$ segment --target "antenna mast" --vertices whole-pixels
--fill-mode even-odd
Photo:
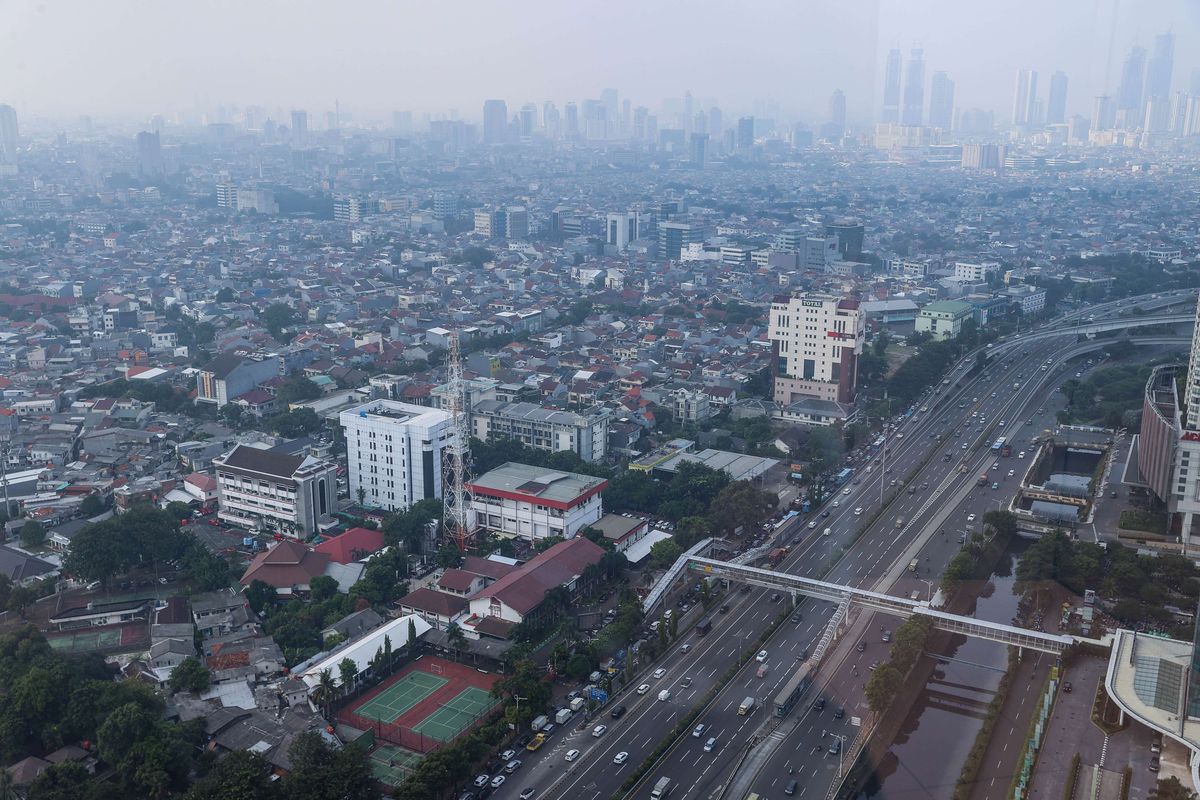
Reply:
[[[450,415],[451,439],[442,452],[442,484],[444,505],[443,524],[446,535],[462,552],[466,551],[475,534],[475,523],[472,505],[473,496],[468,486],[470,456],[469,435],[465,405],[465,388],[458,335],[456,331],[448,335],[447,411]]]

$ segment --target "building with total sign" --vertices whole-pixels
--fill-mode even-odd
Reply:
[[[848,405],[853,403],[857,392],[857,370],[865,335],[865,316],[858,299],[816,294],[802,294],[798,296],[773,298],[769,322],[769,336],[773,350],[774,401],[785,406],[802,399],[816,399]]]

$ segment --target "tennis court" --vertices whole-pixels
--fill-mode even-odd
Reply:
[[[399,747],[384,744],[380,746],[370,754],[370,766],[374,777],[380,782],[391,787],[398,787],[421,760],[420,755]]]
[[[422,671],[412,671],[355,709],[353,713],[368,719],[391,723],[431,695],[447,683],[447,679]]]
[[[443,705],[415,726],[414,730],[429,738],[444,742],[454,738],[477,721],[499,702],[488,691],[477,687],[468,687]]]
[[[81,653],[90,652],[105,648],[118,647],[122,644],[122,633],[120,629],[83,629],[73,633],[55,636],[48,638],[48,642],[53,649],[70,653]]]

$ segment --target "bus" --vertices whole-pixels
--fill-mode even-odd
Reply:
[[[1006,441],[1006,437],[1000,437],[993,443],[991,448],[994,452],[999,453],[1004,446]]]
[[[854,475],[854,468],[844,468],[836,474],[834,481],[836,485],[840,486],[847,482]]]
[[[776,717],[781,718],[785,717],[805,693],[811,684],[813,670],[810,662],[805,661],[783,686],[774,701],[774,713]]]

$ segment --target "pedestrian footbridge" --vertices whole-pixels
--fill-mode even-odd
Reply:
[[[849,603],[875,611],[905,617],[920,615],[930,619],[937,629],[1003,644],[1060,655],[1075,643],[1075,637],[1035,631],[948,613],[931,608],[927,602],[917,601],[835,583],[698,556],[688,556],[686,560],[687,568],[704,575],[808,596],[839,604]]]

